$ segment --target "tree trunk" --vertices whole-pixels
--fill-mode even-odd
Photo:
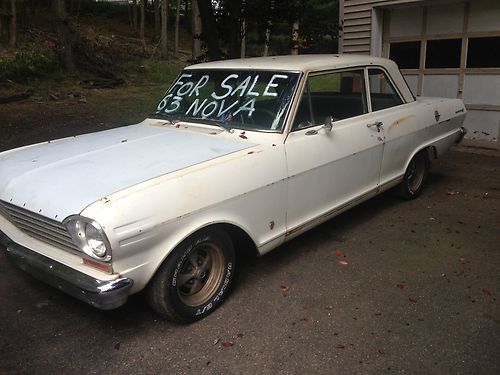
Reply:
[[[219,60],[221,57],[219,49],[219,40],[217,32],[216,22],[211,0],[198,0],[198,5],[202,22],[203,36],[206,42],[208,49],[208,56],[211,61]]]
[[[12,47],[17,45],[17,25],[16,4],[16,0],[11,0],[11,15],[9,33],[10,34],[9,43]]]
[[[245,58],[246,54],[246,21],[244,18],[241,23],[241,33],[240,52],[240,56],[241,58]]]
[[[138,29],[137,24],[137,15],[138,17],[137,10],[137,0],[133,0],[132,7],[132,24],[134,32],[135,33],[137,33]]]
[[[160,6],[160,1],[162,0],[154,0],[154,33],[155,39],[159,39],[161,34],[161,25]]]
[[[293,23],[292,28],[292,44],[291,55],[298,55],[299,53],[299,47],[298,43],[299,35],[299,20],[295,20]]]
[[[179,49],[179,33],[180,13],[180,0],[177,0],[176,9],[175,28],[175,34],[174,51],[175,55],[178,55]]]
[[[140,0],[140,24],[139,37],[144,51],[146,50],[145,35],[145,4],[147,0]]]
[[[200,40],[202,32],[202,27],[200,14],[197,0],[192,0],[192,33],[193,37],[192,42],[192,59],[196,62],[201,54],[201,40]]]
[[[168,38],[167,40],[168,34],[167,22],[168,20],[168,0],[162,0],[161,15],[161,55],[164,57],[168,57]]]
[[[66,70],[70,72],[74,72],[75,66],[72,49],[71,38],[71,34],[69,26],[69,21],[66,13],[65,4],[65,0],[52,0],[57,34],[58,35],[60,55],[64,66]]]
[[[270,9],[265,35],[265,43],[264,47],[263,56],[268,56],[269,54],[270,39],[271,33],[272,23],[272,19],[274,12],[274,0],[270,0]]]
[[[229,58],[239,58],[241,51],[241,12],[242,0],[232,0],[228,2],[229,20]]]

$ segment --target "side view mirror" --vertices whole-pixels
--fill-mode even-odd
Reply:
[[[328,131],[332,131],[333,125],[333,117],[331,116],[327,116],[325,119],[325,124],[324,122],[323,128],[324,128]]]

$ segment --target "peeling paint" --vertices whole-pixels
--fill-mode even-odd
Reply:
[[[414,114],[410,115],[399,118],[396,120],[391,124],[389,126],[387,130],[388,132],[392,129],[400,125],[407,120],[415,116],[413,115]]]

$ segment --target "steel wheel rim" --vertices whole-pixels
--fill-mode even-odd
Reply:
[[[201,305],[207,302],[215,293],[219,287],[224,275],[225,269],[225,260],[222,248],[212,243],[207,243],[196,246],[188,255],[181,266],[177,286],[177,290],[179,297],[184,304],[193,307]]]
[[[408,170],[408,179],[407,177],[408,184],[408,188],[411,193],[415,193],[420,187],[423,181],[425,172],[425,160],[422,158],[417,158],[410,163]]]

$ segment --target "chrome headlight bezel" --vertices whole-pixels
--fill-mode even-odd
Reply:
[[[111,250],[111,246],[107,237],[101,225],[94,220],[80,215],[73,215],[66,218],[63,222],[74,243],[80,248],[83,253],[92,259],[104,262],[110,262],[112,257]],[[97,249],[96,242],[97,244],[101,242],[104,249]],[[93,245],[90,241],[94,241]]]

